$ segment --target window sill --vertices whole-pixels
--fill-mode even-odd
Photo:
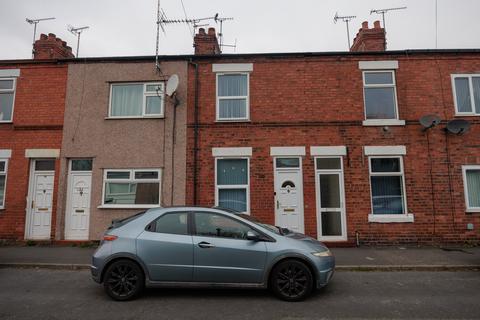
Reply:
[[[0,121],[0,124],[11,124],[14,122],[12,121]]]
[[[480,213],[480,208],[476,209],[478,208],[471,208],[473,209],[468,209],[464,212],[469,213]]]
[[[480,117],[480,114],[478,113],[457,113],[456,112],[455,117]]]
[[[160,208],[160,205],[101,205],[96,207],[99,209],[145,209],[156,208]]]
[[[414,215],[412,214],[400,214],[396,215],[388,214],[383,215],[381,214],[369,214],[368,217],[368,222],[379,223],[413,223],[414,221]]]
[[[249,119],[216,119],[216,122],[219,123],[223,123],[240,122],[251,122],[251,120]]]
[[[405,124],[405,120],[389,119],[372,119],[368,120],[364,120],[362,123],[363,126],[404,126]]]
[[[103,119],[108,120],[127,120],[144,119],[163,119],[166,117],[162,116],[132,116],[130,117],[106,117]]]

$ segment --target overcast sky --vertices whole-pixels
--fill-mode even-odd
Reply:
[[[403,49],[435,48],[435,0],[230,0],[183,0],[189,18],[208,17],[218,13],[222,16],[235,19],[224,23],[225,44],[234,43],[237,38],[237,53],[313,51],[340,51],[347,50],[346,26],[343,22],[332,23],[336,11],[341,15],[357,15],[350,23],[350,35],[352,40],[364,20],[373,25],[374,20],[381,19],[380,15],[370,14],[370,10],[394,7],[407,6],[407,9],[387,13],[386,19],[388,50]],[[0,59],[11,59],[30,58],[33,27],[24,18],[42,18],[54,16],[57,20],[40,22],[37,29],[37,39],[41,33],[54,33],[76,49],[76,37],[67,31],[67,25],[91,27],[82,34],[80,56],[113,56],[154,55],[156,32],[156,0],[0,0]],[[438,48],[480,48],[480,21],[478,17],[480,10],[480,0],[438,0]],[[160,35],[160,54],[193,54],[192,36],[186,24],[171,24],[166,26],[166,33]],[[161,0],[161,6],[170,19],[185,17],[180,0]],[[233,48],[225,48],[224,53],[233,53]],[[210,21],[210,26],[215,27],[215,23]]]

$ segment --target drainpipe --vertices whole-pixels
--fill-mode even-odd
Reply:
[[[198,175],[197,171],[198,165],[198,140],[199,114],[198,105],[199,87],[198,64],[193,62],[190,60],[190,64],[194,66],[195,70],[195,84],[194,107],[194,139],[193,172],[193,186],[194,190],[193,197],[193,205],[197,205],[198,199]]]

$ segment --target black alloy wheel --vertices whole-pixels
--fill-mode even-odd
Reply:
[[[280,298],[287,301],[300,301],[306,298],[311,293],[313,286],[313,277],[311,272],[305,264],[296,260],[289,260],[282,262],[273,269],[271,280],[271,287],[276,295]]]
[[[136,298],[143,290],[145,283],[145,279],[142,271],[136,263],[128,260],[119,260],[110,265],[105,273],[104,282],[104,289],[109,296],[115,300],[124,301]]]

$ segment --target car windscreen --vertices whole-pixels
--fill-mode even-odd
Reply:
[[[237,213],[238,216],[247,220],[270,231],[280,235],[282,234],[279,228],[275,226],[268,224],[263,223],[249,215],[241,213]]]
[[[121,219],[114,219],[111,224],[108,228],[108,230],[114,229],[123,226],[132,221],[138,218],[144,214],[145,214],[146,211],[141,211],[143,212],[140,212],[131,216]]]

